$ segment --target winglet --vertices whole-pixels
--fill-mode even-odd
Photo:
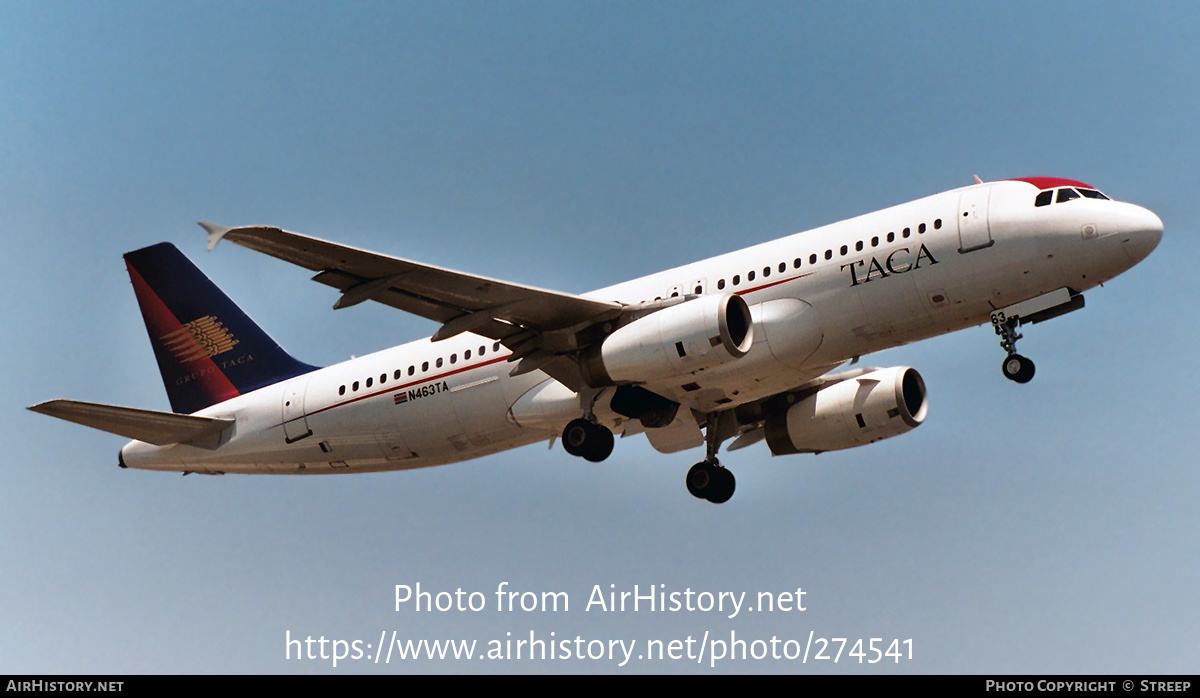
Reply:
[[[209,222],[202,221],[198,224],[208,232],[208,243],[207,247],[208,251],[212,251],[220,241],[232,228],[222,226]]]

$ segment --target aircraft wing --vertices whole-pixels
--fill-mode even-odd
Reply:
[[[505,282],[371,252],[275,228],[259,226],[227,228],[208,223],[200,223],[209,233],[209,250],[223,239],[317,272],[313,279],[343,292],[334,306],[335,310],[371,300],[442,323],[442,327],[432,336],[435,342],[467,331],[501,341],[513,352],[513,360],[532,359],[519,372],[540,368],[572,387],[578,385],[578,369],[564,356],[578,348],[577,333],[592,325],[617,317],[624,307],[619,303],[602,301]]]

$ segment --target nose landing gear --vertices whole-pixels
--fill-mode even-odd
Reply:
[[[1035,366],[1031,360],[1018,354],[1013,353],[1006,357],[1002,364],[1002,370],[1005,377],[1018,383],[1027,383],[1033,378],[1035,371]]]
[[[1020,322],[1019,316],[1007,317],[1003,311],[996,311],[991,314],[991,320],[997,335],[1001,337],[1000,345],[1008,353],[1002,364],[1002,371],[1006,378],[1022,384],[1029,382],[1033,378],[1035,371],[1034,363],[1029,359],[1016,353],[1015,347],[1017,340],[1023,336],[1017,332]]]

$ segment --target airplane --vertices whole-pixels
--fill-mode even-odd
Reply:
[[[340,291],[334,310],[372,300],[441,323],[431,337],[320,369],[290,356],[169,242],[123,255],[172,407],[172,413],[67,400],[46,401],[28,409],[134,439],[118,452],[119,467],[189,473],[352,473],[411,469],[452,463],[558,438],[567,454],[600,463],[614,451],[614,437],[644,433],[657,452],[672,453],[704,446],[707,454],[685,475],[687,489],[694,497],[718,504],[731,499],[737,481],[717,457],[723,443],[730,452],[764,440],[773,455],[818,453],[860,446],[903,434],[922,424],[928,412],[927,386],[913,367],[854,368],[859,356],[990,322],[1005,352],[1001,367],[1005,377],[1022,384],[1034,376],[1034,362],[1016,352],[1020,328],[1083,308],[1083,294],[1144,260],[1162,239],[1162,221],[1146,208],[1113,200],[1083,181],[1033,176],[984,183],[976,175],[974,184],[578,296],[545,290],[404,260],[265,226],[229,228],[204,222],[210,252],[223,239],[314,271],[314,280]]]

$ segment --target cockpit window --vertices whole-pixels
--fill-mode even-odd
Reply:
[[[1056,203],[1062,203],[1073,199],[1080,198],[1080,194],[1073,189],[1068,187],[1065,187],[1058,190]]]
[[[1082,197],[1107,201],[1111,199],[1096,189],[1082,187],[1066,187],[1047,189],[1039,192],[1035,198],[1035,207],[1047,206],[1053,203],[1061,203]],[[1054,198],[1057,191],[1057,199]]]

